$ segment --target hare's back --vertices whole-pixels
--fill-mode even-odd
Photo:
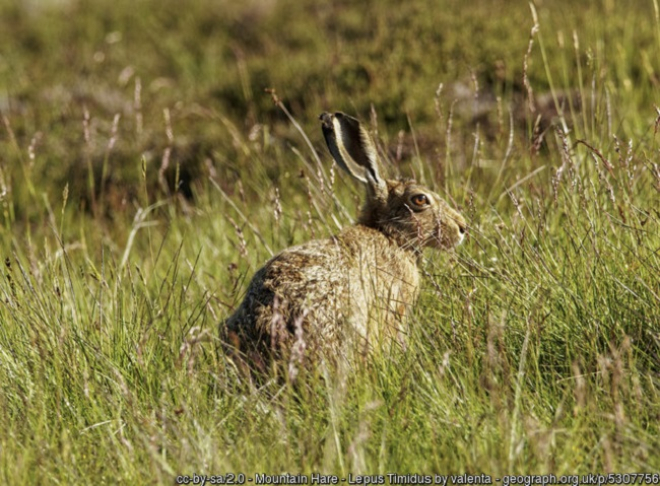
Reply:
[[[291,303],[295,302],[301,311],[313,312],[318,303],[322,302],[325,295],[340,292],[346,285],[347,276],[345,271],[344,256],[335,239],[331,238],[326,240],[318,240],[285,250],[271,259],[264,267],[261,282],[255,282],[256,278],[251,284],[255,291],[262,289],[272,293],[282,302],[286,301]]]
[[[288,348],[301,334],[308,348],[335,348],[348,334],[368,339],[372,336],[398,334],[403,317],[407,315],[418,293],[419,277],[414,254],[401,248],[391,239],[374,229],[361,225],[349,227],[335,237],[313,241],[285,250],[271,259],[254,275],[242,304],[226,322],[226,329],[235,339],[241,349],[256,347],[262,351]]]
[[[285,250],[271,259],[254,275],[242,304],[227,321],[227,330],[241,336],[241,341],[287,341],[294,335],[296,325],[303,326],[307,332],[310,323],[324,333],[332,333],[341,315],[340,305],[348,286],[348,277],[343,254],[335,238],[319,240]]]

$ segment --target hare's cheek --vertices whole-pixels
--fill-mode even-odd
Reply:
[[[458,246],[462,243],[463,239],[463,234],[460,233],[458,227],[452,227],[453,228],[450,228],[451,233],[450,234],[451,236],[450,239],[448,234],[448,238],[451,241],[448,241],[448,247],[450,248],[454,248]]]
[[[449,250],[461,244],[464,238],[464,235],[460,233],[459,228],[455,225],[444,225],[444,224],[440,226],[437,240],[439,243],[439,247],[446,250]]]
[[[430,246],[437,249],[445,249],[449,247],[447,239],[447,235],[446,228],[442,225],[438,225],[432,236],[428,239],[430,240],[428,244]]]

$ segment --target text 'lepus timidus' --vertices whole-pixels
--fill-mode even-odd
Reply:
[[[352,360],[356,353],[363,353],[399,338],[405,331],[405,320],[418,296],[420,278],[417,264],[424,246],[449,250],[462,242],[466,228],[465,219],[435,193],[411,180],[389,180],[383,178],[376,150],[368,134],[356,119],[342,113],[320,115],[328,148],[339,166],[367,188],[366,199],[357,223],[331,238],[313,241],[282,251],[255,273],[241,306],[226,321],[223,331],[226,345],[253,369],[269,369],[275,358],[289,364],[289,369],[320,359],[327,361]]]

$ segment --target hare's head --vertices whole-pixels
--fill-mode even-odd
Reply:
[[[435,193],[412,180],[389,180],[381,177],[377,152],[368,134],[356,119],[342,113],[323,113],[320,117],[325,138],[330,152],[340,167],[367,187],[367,197],[359,221],[360,223],[377,229],[396,241],[401,247],[419,249],[428,246],[444,249],[450,249],[461,243],[467,230],[464,218]]]

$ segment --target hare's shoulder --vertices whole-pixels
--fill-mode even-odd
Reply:
[[[347,228],[337,236],[344,253],[352,257],[360,257],[360,259],[373,260],[373,264],[383,265],[389,262],[399,262],[403,266],[416,268],[418,256],[412,248],[404,249],[396,239],[389,237],[379,230],[360,224]]]
[[[264,268],[267,273],[276,272],[283,268],[297,269],[305,269],[310,267],[323,266],[336,269],[336,265],[345,265],[353,255],[367,251],[372,252],[376,249],[387,245],[387,239],[380,231],[361,225],[355,225],[346,228],[336,235],[327,238],[312,240],[302,244],[285,249],[268,261]]]
[[[413,252],[403,249],[393,240],[374,228],[358,224],[346,228],[336,235],[328,238],[315,240],[296,246],[285,249],[270,260],[257,272],[253,283],[260,287],[282,292],[289,292],[294,288],[310,291],[314,287],[334,287],[344,280],[353,278],[357,275],[368,275],[375,272],[412,279],[417,285],[417,257]]]

